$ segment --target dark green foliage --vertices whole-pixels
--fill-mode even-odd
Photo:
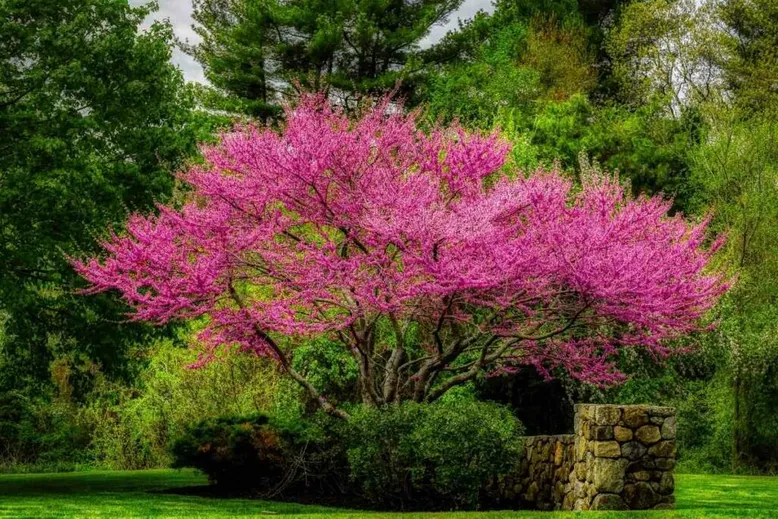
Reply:
[[[89,426],[80,417],[76,409],[65,402],[57,401],[52,402],[45,398],[32,398],[18,391],[0,392],[0,471],[54,471],[71,470],[89,461],[88,448],[91,439]]]
[[[397,508],[413,508],[468,509],[478,507],[481,493],[488,482],[511,469],[520,454],[522,426],[508,410],[495,404],[484,403],[465,398],[456,398],[431,404],[406,403],[380,410],[364,407],[353,413],[348,426],[348,459],[353,483],[358,486],[370,501],[384,507]]]
[[[297,371],[306,375],[313,385],[324,393],[333,404],[352,401],[358,396],[358,366],[354,359],[343,347],[341,343],[325,338],[318,338],[310,341],[295,350],[293,362],[294,367]]]
[[[281,439],[277,432],[268,425],[268,417],[261,415],[246,417],[227,417],[205,420],[193,425],[179,438],[172,444],[173,468],[193,467],[208,475],[210,481],[226,488],[242,488],[271,489],[282,480],[285,471],[290,460],[285,459]]]
[[[131,376],[132,368],[125,357],[128,345],[158,333],[150,327],[125,323],[123,304],[109,295],[85,299],[74,292],[84,285],[68,263],[66,255],[96,250],[95,234],[102,234],[110,224],[124,220],[129,210],[149,211],[155,201],[168,198],[175,182],[169,173],[180,167],[184,159],[194,153],[199,131],[189,114],[193,103],[180,72],[170,62],[173,40],[172,27],[158,22],[139,34],[138,29],[150,9],[130,7],[125,0],[5,0],[0,5],[0,197],[0,392],[14,387],[44,392],[49,385],[49,366],[54,358],[66,357],[77,367],[70,382],[77,397],[89,391],[91,362],[112,376]]]
[[[263,413],[249,416],[226,416],[208,419],[193,423],[171,445],[174,468],[192,467],[204,472],[219,491],[246,493],[270,497],[284,494],[298,497],[303,494],[330,495],[342,493],[342,485],[347,483],[345,453],[345,446],[336,434],[343,425],[324,415],[317,415],[291,423],[277,420]]]
[[[284,96],[304,88],[311,90],[325,89],[338,97],[348,106],[358,97],[365,94],[380,95],[392,90],[400,79],[405,79],[404,88],[411,92],[414,70],[409,65],[418,49],[418,44],[431,27],[439,23],[460,4],[463,0],[273,0],[261,2],[250,0],[196,0],[194,6],[195,31],[203,38],[200,44],[183,46],[203,66],[206,76],[216,89],[200,98],[212,107],[266,120],[280,115],[280,104]]]

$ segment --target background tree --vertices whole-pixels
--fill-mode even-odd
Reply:
[[[609,30],[605,46],[612,61],[613,74],[620,87],[620,98],[636,107],[657,101],[678,117],[684,110],[722,95],[724,83],[719,63],[727,61],[721,57],[726,52],[724,35],[717,26],[717,5],[712,2],[697,2],[685,0],[653,0],[628,4],[621,9],[618,23]]]
[[[431,119],[457,119],[470,128],[491,129],[497,125],[514,144],[511,161],[524,168],[555,164],[580,174],[579,157],[583,152],[610,170],[616,170],[630,180],[635,193],[663,193],[674,196],[674,209],[684,209],[687,198],[686,185],[689,168],[686,154],[700,139],[700,119],[692,110],[677,115],[668,110],[669,103],[655,95],[625,102],[636,90],[619,92],[617,79],[626,65],[607,52],[603,33],[613,34],[621,30],[615,20],[631,20],[631,4],[605,3],[595,9],[587,3],[567,2],[526,3],[514,1],[498,2],[493,15],[480,14],[424,53],[430,57],[424,91],[420,97],[425,100]],[[643,80],[631,76],[629,85]]]
[[[716,435],[724,441],[725,462],[735,471],[743,465],[768,467],[778,459],[774,440],[778,430],[778,410],[773,397],[778,379],[778,347],[775,309],[778,290],[778,261],[774,249],[778,234],[778,122],[765,116],[743,122],[739,110],[720,108],[710,115],[712,128],[707,143],[695,152],[692,180],[697,183],[698,202],[704,207],[713,207],[716,215],[715,225],[728,231],[730,237],[723,260],[739,273],[739,283],[720,310],[723,326],[709,337],[711,356],[721,358],[712,385],[728,404],[730,415],[724,415],[717,425]]]
[[[277,360],[285,372],[306,389],[310,398],[331,414],[348,417],[294,368],[292,358],[303,337],[325,336],[340,342],[358,364],[362,402],[376,407],[400,401],[433,402],[449,390],[488,372],[528,364],[545,373],[561,367],[580,380],[604,386],[621,380],[612,361],[621,347],[641,346],[661,357],[671,353],[667,340],[697,329],[698,321],[727,288],[722,276],[705,271],[715,247],[704,249],[706,221],[696,225],[666,214],[670,203],[658,198],[630,199],[614,179],[598,175],[585,179],[581,190],[573,193],[571,183],[553,171],[513,180],[498,174],[507,148],[494,137],[471,136],[456,128],[438,128],[428,135],[415,128],[415,115],[387,114],[388,100],[354,122],[319,99],[307,96],[296,109],[287,111],[284,132],[252,128],[223,136],[221,144],[204,152],[209,166],[192,169],[187,176],[194,196],[180,211],[163,207],[159,216],[131,218],[125,236],[115,236],[105,244],[109,257],[77,264],[77,269],[93,283],[93,293],[116,288],[137,310],[136,318],[164,322],[174,318],[209,317],[200,338],[209,352],[226,345]]]
[[[742,0],[723,0],[719,6],[720,17],[726,28],[726,46],[729,55],[720,60],[720,66],[725,72],[729,87],[736,96],[741,107],[756,113],[763,112],[767,109],[776,110],[778,95],[778,4],[769,0],[746,1]]]
[[[405,79],[405,89],[411,92],[413,67],[408,66],[421,41],[433,26],[440,23],[461,4],[462,0],[197,0],[194,4],[195,30],[204,40],[196,45],[184,45],[185,50],[203,65],[206,75],[217,93],[206,98],[216,107],[263,118],[279,115],[279,106],[284,94],[304,89],[317,90],[326,89],[350,107],[357,97],[367,94],[380,95],[394,88],[400,78]]]
[[[76,364],[94,363],[112,376],[130,373],[125,357],[127,345],[149,335],[150,328],[123,323],[121,309],[109,298],[82,299],[72,293],[79,283],[64,254],[95,249],[93,232],[125,217],[129,208],[147,210],[156,199],[165,201],[174,186],[169,172],[195,151],[198,127],[190,115],[192,103],[179,71],[169,63],[173,36],[170,25],[156,23],[143,33],[137,30],[151,8],[131,8],[124,0],[68,0],[54,3],[44,0],[9,0],[0,2],[0,156],[0,313],[3,317],[0,338],[0,392],[15,388],[44,390],[50,386],[50,362],[60,356]],[[89,370],[69,374],[76,398],[88,389]]]

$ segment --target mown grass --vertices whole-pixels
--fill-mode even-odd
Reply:
[[[380,513],[244,499],[221,499],[166,493],[166,489],[203,485],[206,478],[191,471],[152,470],[128,472],[82,472],[58,474],[30,474],[0,475],[0,517],[29,518],[66,517],[174,517],[189,518],[282,516],[286,518],[328,519],[366,517],[373,519],[390,518],[457,519],[538,518],[551,519],[570,518],[580,514],[556,512],[551,513],[502,511],[491,512],[423,513]],[[678,518],[757,517],[778,518],[778,478],[739,476],[677,475],[677,509],[673,511],[639,512],[590,512],[585,517],[626,519],[631,517],[654,519]]]

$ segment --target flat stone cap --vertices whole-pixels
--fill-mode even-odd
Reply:
[[[577,404],[573,406],[576,413],[585,410],[592,410],[600,408],[617,409],[645,410],[648,414],[656,416],[671,416],[675,415],[675,408],[667,406],[658,406],[646,404],[620,405],[621,404]]]

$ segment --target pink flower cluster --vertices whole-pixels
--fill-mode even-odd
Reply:
[[[630,197],[614,176],[594,176],[577,185],[560,172],[539,170],[529,176],[507,174],[501,170],[508,147],[495,135],[471,135],[456,127],[420,131],[414,114],[405,115],[384,102],[354,121],[316,95],[287,110],[282,131],[248,126],[223,135],[218,145],[203,149],[206,166],[194,167],[181,177],[192,187],[187,203],[179,208],[160,206],[158,216],[132,216],[123,234],[111,236],[104,244],[107,256],[74,264],[96,292],[116,288],[136,310],[133,318],[157,322],[207,315],[207,325],[200,337],[211,349],[227,343],[261,355],[278,356],[270,336],[301,337],[350,331],[342,336],[358,337],[359,328],[381,315],[434,328],[448,328],[492,338],[493,348],[509,343],[490,368],[508,367],[514,362],[535,364],[543,372],[562,366],[582,380],[604,385],[620,380],[611,355],[621,346],[640,345],[661,356],[669,352],[666,341],[697,329],[702,316],[728,287],[725,278],[706,269],[717,243],[706,246],[706,221],[692,223],[679,216],[668,216],[669,202],[660,198]]]

